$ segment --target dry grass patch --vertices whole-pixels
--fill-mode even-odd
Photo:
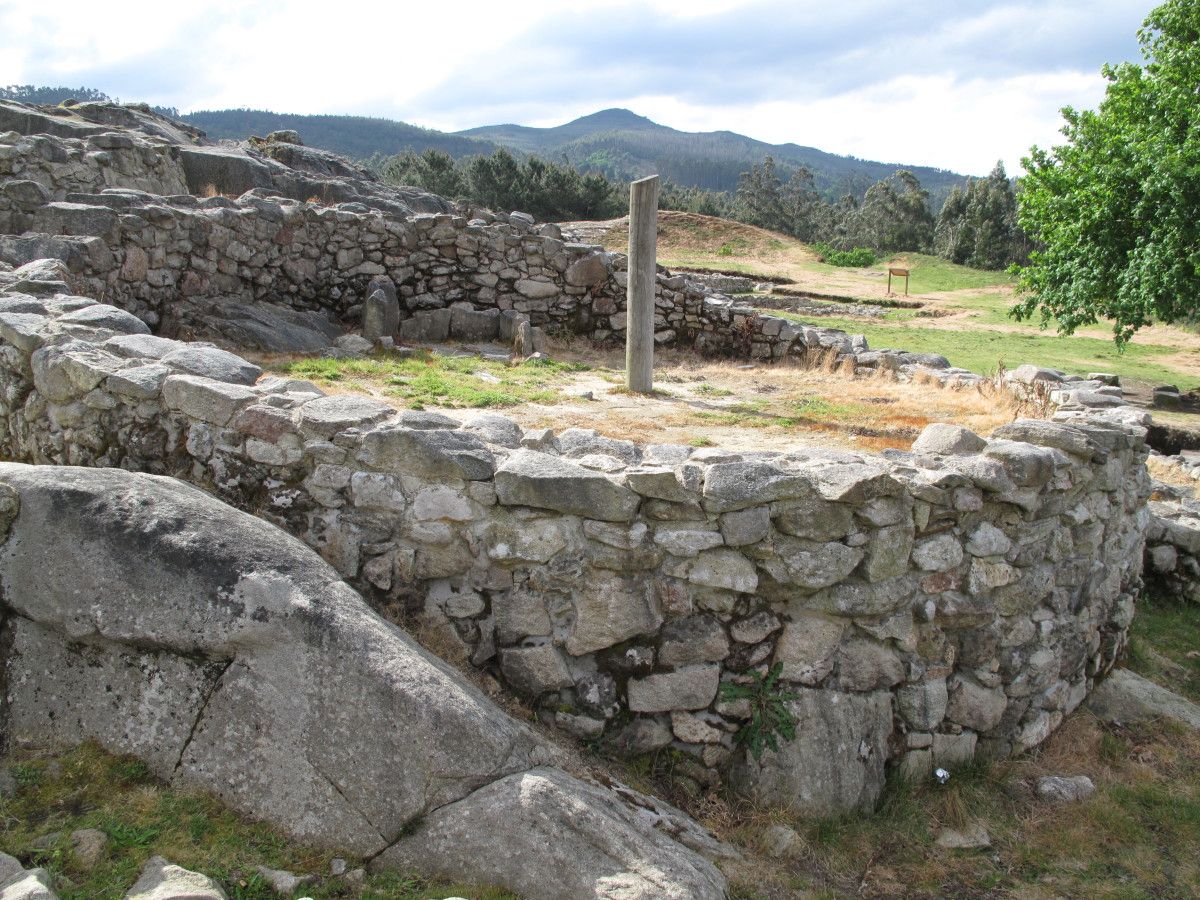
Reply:
[[[660,351],[656,360],[654,393],[638,395],[625,389],[622,352],[598,348],[580,339],[552,345],[551,360],[511,365],[471,357],[422,354],[405,359],[382,356],[356,360],[272,357],[258,360],[269,371],[312,380],[331,393],[364,393],[400,408],[438,410],[461,417],[466,409],[497,408],[527,428],[587,427],[614,438],[739,449],[787,449],[801,442],[872,451],[888,448],[907,449],[928,423],[954,421],[983,434],[1019,415],[1020,407],[1007,392],[990,385],[958,389],[942,388],[934,379],[900,383],[886,373],[855,378],[852,366],[837,365],[829,358],[806,363],[749,364],[736,361],[705,360],[685,351]]]

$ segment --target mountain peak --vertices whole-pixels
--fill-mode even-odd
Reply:
[[[658,129],[663,127],[649,119],[624,108],[608,108],[573,120],[560,127],[567,128],[579,126],[585,126],[593,129],[612,130],[634,130]]]

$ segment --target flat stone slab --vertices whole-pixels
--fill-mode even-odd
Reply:
[[[628,521],[633,519],[641,499],[635,492],[603,475],[561,458],[530,450],[521,450],[513,453],[497,467],[495,480],[498,500],[504,505],[542,508],[607,521]]]
[[[1163,717],[1200,731],[1200,706],[1126,669],[1116,669],[1096,687],[1086,704],[1102,722],[1126,724]]]

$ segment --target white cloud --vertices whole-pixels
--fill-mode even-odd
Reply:
[[[1146,0],[967,0],[941,10],[895,0],[734,0],[577,0],[569,6],[461,0],[453,4],[420,2],[215,0],[199,3],[0,0],[0,83],[83,84],[119,96],[189,109],[249,106],[290,112],[380,115],[451,130],[506,121],[554,125],[607,106],[624,106],[681,130],[734,130],[774,143],[793,142],[863,158],[986,172],[999,157],[1014,171],[1030,144],[1054,144],[1062,105],[1093,106],[1104,93],[1099,64],[1131,52],[1134,32],[1152,4]]]

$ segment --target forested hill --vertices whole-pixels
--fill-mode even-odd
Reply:
[[[920,165],[867,161],[792,144],[773,145],[728,131],[689,133],[664,126],[624,109],[607,109],[549,129],[507,124],[487,126],[451,134],[388,119],[357,116],[285,114],[247,108],[192,112],[178,117],[216,139],[240,139],[284,129],[298,130],[306,144],[357,159],[392,156],[410,150],[440,149],[456,159],[493,153],[499,147],[560,162],[564,159],[583,172],[598,172],[618,182],[656,173],[675,185],[732,193],[737,187],[739,176],[771,154],[784,181],[796,167],[806,166],[814,175],[814,187],[829,202],[849,193],[861,199],[869,186],[903,168],[914,173],[928,192],[933,209],[938,210],[953,185],[964,182],[963,175]],[[35,103],[58,103],[70,96],[78,100],[109,99],[105,93],[89,88],[56,88],[16,85],[0,88],[0,98]],[[160,109],[164,114],[175,115],[175,109]]]
[[[656,172],[672,183],[712,190],[735,191],[739,175],[771,154],[784,178],[796,167],[805,166],[813,172],[816,189],[830,201],[849,192],[860,198],[868,186],[904,168],[914,173],[929,192],[936,210],[953,185],[963,183],[963,175],[925,166],[867,161],[792,144],[773,145],[728,131],[689,133],[664,126],[624,109],[608,109],[553,128],[534,128],[516,125],[485,126],[457,133],[463,136],[489,140],[509,148],[557,160],[564,156],[573,164],[586,171],[598,171],[619,181]]]
[[[182,120],[206,132],[210,138],[241,140],[253,135],[263,136],[275,130],[297,130],[307,145],[332,151],[353,159],[365,159],[376,153],[389,156],[411,149],[420,152],[431,148],[444,151],[457,158],[475,155],[489,155],[498,147],[490,141],[440,132],[389,119],[356,116],[283,114],[260,110],[233,109],[212,111],[199,111],[180,116]]]

